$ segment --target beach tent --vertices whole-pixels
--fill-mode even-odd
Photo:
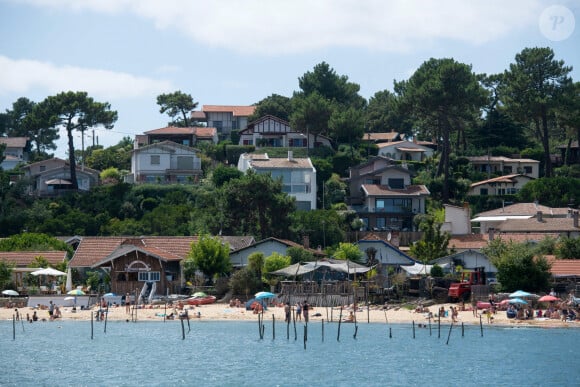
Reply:
[[[365,273],[372,269],[371,267],[364,266],[348,260],[324,259],[323,260],[308,262],[303,265],[298,263],[270,273],[270,274],[286,276],[288,277],[306,274],[317,270],[326,269],[348,274],[356,274]]]

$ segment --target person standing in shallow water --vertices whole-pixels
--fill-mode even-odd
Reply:
[[[299,301],[296,305],[296,320],[297,320],[301,321],[302,317],[302,307],[300,302]]]
[[[125,297],[125,306],[126,314],[130,314],[131,309],[130,307],[131,303],[130,299],[130,295],[128,292]]]
[[[289,302],[287,302],[284,307],[285,315],[285,322],[289,323],[291,320],[291,307]]]

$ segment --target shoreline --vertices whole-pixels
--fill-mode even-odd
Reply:
[[[567,322],[556,319],[542,319],[522,320],[508,319],[504,311],[498,311],[493,317],[493,322],[488,324],[486,315],[480,309],[475,317],[472,310],[458,311],[457,325],[480,325],[480,314],[483,327],[497,326],[501,327],[580,328],[580,320]],[[391,324],[416,324],[427,325],[429,321],[427,313],[421,313],[398,306],[392,306],[386,311],[380,307],[371,306],[369,310],[365,307],[360,307],[355,314],[358,324],[374,323]],[[258,315],[243,308],[232,307],[224,303],[213,303],[215,304],[187,307],[190,321],[257,321]],[[74,313],[71,307],[60,307],[62,317],[51,321],[47,310],[30,307],[18,308],[19,316],[26,322],[26,315],[32,316],[36,309],[39,319],[36,323],[49,322],[68,321],[91,321],[91,312],[97,312],[99,308],[83,309],[78,308]],[[169,306],[166,311],[164,305],[156,305],[151,308],[137,308],[137,321],[154,321],[163,322],[165,313],[169,314],[177,312]],[[310,314],[310,323],[319,323],[323,320],[328,323],[337,323],[340,315],[340,307],[314,307]],[[125,306],[110,307],[107,317],[107,321],[131,321],[131,314],[126,312]],[[284,322],[284,307],[270,306],[264,313],[264,317],[274,317],[277,322]],[[15,313],[15,308],[1,308],[0,313],[0,320],[11,321]],[[441,306],[447,310],[456,304],[438,304],[429,307],[429,311],[438,311]],[[448,326],[452,321],[451,317],[441,317],[441,323]],[[351,323],[344,321],[352,308],[343,308],[343,323]],[[438,317],[431,318],[431,326],[437,325]],[[296,319],[296,323],[304,323],[303,319]],[[179,317],[174,319],[165,321],[179,321]],[[199,311],[200,317],[196,317]]]

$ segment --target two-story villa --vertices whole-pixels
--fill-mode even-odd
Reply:
[[[248,117],[254,113],[256,106],[237,106],[215,105],[203,105],[202,110],[205,115],[208,127],[214,127],[218,130],[218,135],[229,135],[232,130],[241,130],[246,128],[248,124]]]
[[[293,158],[293,151],[288,151],[288,158],[269,158],[267,154],[241,154],[238,164],[238,169],[244,173],[251,168],[258,173],[266,173],[271,175],[273,179],[282,178],[283,191],[296,198],[296,206],[297,210],[312,210],[317,208],[316,199],[317,186],[316,183],[316,170],[313,165],[310,158]]]
[[[516,174],[525,175],[534,178],[539,178],[539,168],[540,162],[532,159],[514,159],[502,156],[476,156],[474,157],[467,157],[474,169],[481,172],[500,175],[509,175]]]
[[[355,167],[350,168],[349,186],[350,190],[349,202],[350,206],[358,215],[365,225],[366,229],[381,231],[392,230],[413,231],[413,218],[416,214],[425,213],[425,201],[430,193],[424,185],[412,185],[410,171],[393,163],[391,159],[381,156],[377,156],[364,163]]]
[[[248,124],[248,127],[240,132],[240,136],[239,145],[253,145],[257,147],[265,146],[270,147],[308,148],[312,148],[320,146],[331,146],[331,142],[328,137],[320,135],[315,136],[309,133],[303,133],[292,129],[287,121],[278,118],[270,115],[267,115]]]

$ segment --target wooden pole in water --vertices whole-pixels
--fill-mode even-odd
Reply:
[[[106,335],[106,330],[108,318],[108,312],[109,310],[108,303],[107,301],[107,306],[106,311],[104,328],[104,332]]]
[[[369,304],[367,300],[367,323],[371,324],[370,323],[370,302]]]
[[[137,311],[138,307],[137,303],[138,301],[137,292],[137,288],[135,291],[134,314],[134,322],[137,322]]]
[[[482,321],[482,317],[480,314],[480,325],[481,337],[483,337],[483,328]]]
[[[304,327],[304,336],[303,341],[304,349],[306,350],[307,334],[307,324],[305,324]]]
[[[287,324],[287,340],[289,340],[290,324],[291,322],[289,317],[286,326]]]
[[[91,316],[91,340],[93,340],[93,333],[94,329],[93,320],[93,313],[92,310],[90,314]]]
[[[261,322],[261,313],[258,313],[257,318],[258,316],[258,324],[259,338],[262,339],[262,335]]]
[[[392,329],[393,328],[389,327],[389,338],[392,338]]]
[[[412,323],[413,339],[415,339],[415,323],[413,319]]]
[[[324,342],[324,319],[321,320],[322,326],[322,342]]]
[[[448,345],[451,333],[453,326],[453,321],[450,326],[450,327],[447,340],[446,345]]]
[[[13,340],[15,340],[16,336],[15,332],[16,330],[15,326],[16,326],[15,314],[14,316],[13,314]]]
[[[295,342],[297,339],[297,335],[296,320],[295,311],[293,307],[292,312],[293,322],[295,337]]]
[[[430,337],[432,333],[431,320],[431,316],[430,313],[428,318],[429,324],[429,329]]]
[[[461,326],[462,337],[464,337],[464,324],[462,321]]]
[[[186,313],[187,322],[188,326],[188,334],[191,330],[190,323],[189,313]]]
[[[164,323],[166,321],[167,309],[167,301],[165,301],[164,308],[164,312],[163,319]]]
[[[186,339],[185,338],[185,331],[183,319],[184,318],[180,318],[181,325],[182,331],[182,340]]]
[[[272,324],[273,336],[273,340],[275,340],[275,316],[276,315],[272,314]]]
[[[438,320],[438,340],[440,337],[440,325],[441,319],[440,321],[441,317],[439,313]]]
[[[340,331],[342,319],[342,307],[341,305],[339,319],[338,324],[337,341],[340,341]]]

